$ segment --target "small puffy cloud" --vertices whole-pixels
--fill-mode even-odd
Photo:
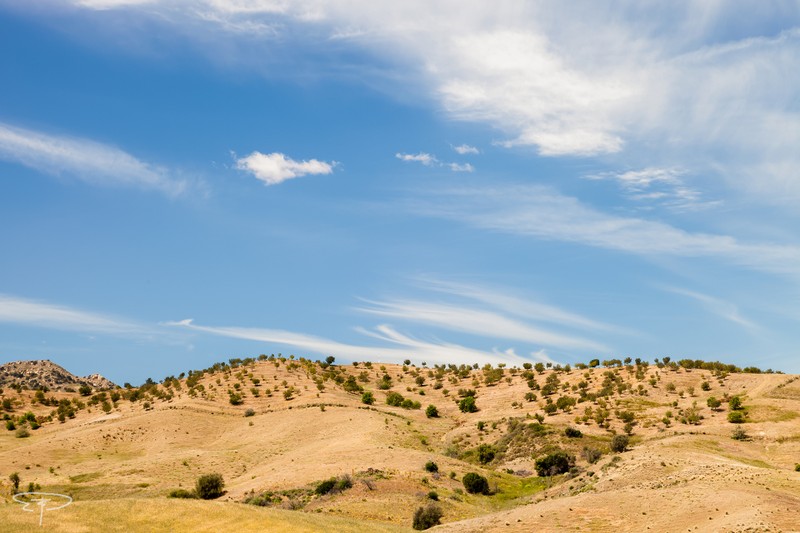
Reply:
[[[419,162],[426,166],[432,166],[439,163],[438,159],[430,154],[421,152],[417,154],[396,153],[395,157],[403,161],[412,162]]]
[[[479,150],[475,147],[466,144],[462,144],[458,146],[453,146],[453,148],[458,154],[463,155],[474,154],[478,154]]]
[[[248,172],[268,185],[275,185],[287,180],[308,175],[331,174],[337,162],[329,163],[313,159],[306,161],[296,161],[278,152],[265,154],[255,151],[249,155],[236,160],[236,168]]]
[[[454,172],[474,172],[474,167],[468,163],[464,164],[452,163],[448,163],[447,166]]]
[[[418,162],[430,167],[446,167],[455,172],[474,172],[474,168],[470,163],[462,164],[451,162],[442,162],[434,155],[427,153],[421,152],[416,154],[396,153],[395,157],[403,161],[410,162]]]

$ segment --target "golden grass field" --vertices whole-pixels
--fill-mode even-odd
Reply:
[[[0,531],[38,531],[38,517],[11,501],[9,475],[17,471],[25,488],[32,481],[44,491],[71,494],[73,505],[45,515],[46,531],[409,531],[414,512],[435,490],[443,516],[438,531],[800,531],[800,423],[800,381],[789,375],[725,373],[649,366],[638,374],[633,367],[560,370],[557,391],[549,397],[578,396],[579,390],[598,391],[610,375],[624,386],[600,401],[585,401],[547,416],[540,389],[532,402],[524,396],[532,391],[521,369],[504,368],[502,378],[488,385],[480,368],[461,377],[432,369],[373,363],[372,367],[345,365],[326,370],[313,363],[274,359],[207,373],[199,380],[203,390],[191,397],[186,379],[159,389],[163,399],[120,400],[107,414],[96,405],[79,411],[73,420],[48,422],[24,439],[0,427]],[[214,501],[166,498],[173,488],[192,489],[199,475],[214,472],[224,476],[226,494]],[[578,458],[574,472],[543,479],[536,475],[535,458],[561,448]],[[728,403],[713,412],[705,403],[709,396],[740,396],[747,415],[744,425],[727,422]],[[33,392],[5,389],[3,395],[16,401],[13,414],[51,412],[53,407],[31,404]],[[619,411],[636,415],[628,451],[611,453],[611,435],[624,433]],[[461,479],[466,472],[479,472],[488,478],[494,495],[465,494]],[[348,474],[354,486],[338,494],[314,495],[313,488],[323,479]],[[374,405],[362,404],[361,393],[347,393],[334,377],[354,376],[359,386],[374,393]],[[264,508],[243,503],[246,496],[266,491],[279,492],[282,501]],[[458,389],[475,389],[478,412],[462,414],[457,405]],[[386,394],[393,391],[421,404],[421,410],[387,406]],[[481,444],[492,444],[498,453],[494,461],[480,465],[475,450]],[[585,416],[587,406],[595,413],[606,402],[608,428]],[[587,446],[603,451],[599,461],[590,465],[580,453]],[[695,404],[702,419],[695,425],[681,422]],[[244,394],[242,405],[230,405],[228,390]],[[582,438],[566,438],[562,431],[569,426],[580,429]],[[536,383],[543,386],[553,370],[533,373]],[[381,391],[377,385],[384,374],[391,376],[391,389]],[[743,427],[749,439],[732,440],[733,427]],[[537,415],[544,415],[539,433],[529,431]],[[440,417],[426,418],[425,407],[435,404]],[[428,460],[439,465],[436,476],[423,468]],[[57,398],[74,398],[78,393],[52,393]]]

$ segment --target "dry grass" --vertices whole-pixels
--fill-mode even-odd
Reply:
[[[800,486],[793,465],[800,461],[800,398],[793,398],[788,375],[729,375],[720,381],[706,371],[674,371],[650,367],[641,381],[625,369],[617,371],[621,381],[636,389],[641,384],[647,395],[626,391],[599,402],[585,402],[543,418],[546,431],[510,434],[511,420],[527,425],[544,413],[544,397],[526,402],[527,380],[507,369],[502,380],[489,387],[480,381],[480,370],[452,384],[448,373],[438,389],[425,369],[418,369],[426,379],[421,387],[414,382],[413,368],[385,365],[395,391],[423,405],[419,411],[387,406],[377,383],[384,372],[376,362],[372,369],[343,367],[346,375],[368,374],[358,383],[375,394],[376,404],[368,407],[329,378],[320,391],[315,381],[323,371],[300,364],[291,370],[288,363],[260,362],[244,369],[206,375],[200,380],[205,392],[191,398],[184,382],[168,401],[151,400],[151,410],[124,400],[108,415],[96,408],[62,424],[47,424],[24,440],[0,428],[0,494],[8,494],[8,473],[19,472],[24,486],[33,480],[45,489],[74,495],[76,504],[45,518],[60,531],[264,531],[401,531],[432,489],[438,493],[445,521],[453,531],[542,530],[642,531],[705,530],[800,530],[793,508],[800,508]],[[288,511],[240,504],[250,492],[310,490],[322,479],[343,474],[352,475],[355,487],[337,495],[308,498],[302,510]],[[533,472],[536,457],[558,447],[576,454],[578,472],[551,480],[507,474],[504,470]],[[170,500],[165,497],[174,488],[191,489],[199,475],[216,471],[225,477],[227,493],[217,502]],[[708,396],[742,395],[751,418],[744,426],[752,440],[732,441],[725,403],[718,413],[705,407]],[[553,397],[578,394],[572,387],[586,380],[590,391],[598,391],[607,368],[559,374],[561,385]],[[624,431],[616,411],[633,411],[636,416],[631,449],[615,458],[607,450],[612,434]],[[459,479],[469,471],[482,472],[499,490],[495,496],[465,495]],[[0,504],[0,530],[21,531],[34,520],[16,504]],[[478,413],[461,414],[456,403],[458,389],[477,389]],[[498,446],[498,459],[486,466],[478,464],[474,450],[482,443]],[[598,464],[590,465],[579,456],[583,445],[602,449],[605,454]],[[696,403],[703,418],[698,426],[681,423],[681,416]],[[593,417],[584,418],[588,406],[596,413],[604,405],[609,414],[608,427],[600,427]],[[47,413],[51,408],[30,405],[31,393],[12,394],[26,405],[16,409]],[[242,406],[230,405],[227,391],[238,383],[245,396]],[[581,429],[584,438],[567,439],[562,432],[567,425]],[[439,478],[421,468],[430,459],[439,465]],[[441,417],[428,419],[424,413],[427,404],[436,404]],[[258,398],[252,394],[253,379],[260,380]],[[550,372],[535,376],[542,386]],[[701,390],[703,380],[711,383],[711,391]],[[244,417],[245,409],[254,409],[255,416]],[[291,387],[291,401],[283,398]]]

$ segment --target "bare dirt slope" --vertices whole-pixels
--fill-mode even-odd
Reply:
[[[224,510],[220,530],[257,531],[269,513],[262,507],[241,503],[256,496],[259,503],[314,520],[303,523],[313,530],[377,530],[377,524],[408,528],[415,510],[435,496],[443,514],[441,529],[460,531],[800,531],[800,423],[800,380],[782,374],[747,374],[682,368],[676,365],[624,365],[586,369],[493,369],[404,367],[379,363],[329,367],[308,361],[274,358],[218,366],[203,373],[129,390],[109,390],[82,397],[75,393],[49,393],[36,403],[33,391],[3,391],[2,398],[12,402],[7,418],[17,422],[28,410],[38,416],[41,427],[20,438],[18,429],[0,431],[0,494],[10,494],[9,474],[18,472],[23,490],[31,482],[48,491],[71,494],[77,503],[63,511],[65,531],[92,531],[77,525],[89,508],[151,505],[160,521],[147,530],[202,531],[185,515],[192,505]],[[214,471],[224,477],[227,493],[215,502],[167,499],[167,494],[176,488],[192,489],[198,476]],[[572,471],[538,478],[535,459],[561,449],[576,457]],[[478,472],[489,479],[490,495],[465,493],[461,480],[466,472]],[[352,488],[323,495],[313,492],[320,482],[333,476],[349,476]],[[0,524],[18,524],[31,517],[8,499],[0,508]],[[610,451],[612,436],[627,433],[632,433],[625,452]],[[741,400],[744,424],[728,422],[734,395]],[[477,412],[461,412],[459,405],[468,394],[475,398]],[[405,407],[386,405],[391,392],[407,399]],[[74,412],[60,423],[56,418],[66,402]],[[708,408],[709,396],[724,400],[718,409]],[[580,437],[565,437],[566,427],[580,429]],[[731,439],[734,428],[744,428],[743,440]],[[361,401],[365,390],[374,394],[373,405]],[[437,407],[439,417],[425,416],[429,404]],[[437,464],[438,473],[424,470],[428,460]],[[135,518],[123,512],[116,525]],[[601,457],[589,463],[587,449]]]

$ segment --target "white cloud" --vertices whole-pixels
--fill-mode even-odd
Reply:
[[[462,155],[475,154],[479,154],[479,150],[475,147],[466,144],[462,144],[457,146],[453,146],[453,148],[458,154]]]
[[[665,223],[638,218],[614,216],[593,209],[575,198],[562,195],[549,188],[538,186],[493,187],[465,188],[444,191],[436,195],[435,201],[417,200],[410,205],[411,209],[422,215],[456,220],[479,228],[549,240],[555,240],[649,256],[662,255],[685,257],[710,257],[763,271],[797,276],[800,272],[800,247],[794,244],[744,243],[729,235],[689,232]]]
[[[68,175],[96,185],[127,186],[156,190],[172,196],[180,194],[188,190],[186,181],[174,179],[166,169],[143,162],[117,148],[85,139],[51,135],[0,123],[0,158],[21,164],[45,173],[58,176]]]
[[[750,330],[759,330],[762,328],[752,321],[742,316],[737,306],[729,302],[698,292],[675,287],[661,286],[663,290],[684,296],[700,302],[708,311],[726,320]]]
[[[407,162],[419,162],[425,166],[434,167],[445,167],[454,172],[474,172],[474,168],[470,163],[462,164],[451,162],[442,162],[435,156],[428,153],[421,152],[416,154],[398,153],[394,154],[396,158]]]
[[[306,161],[296,161],[278,152],[266,154],[255,151],[246,157],[237,159],[235,164],[239,170],[247,171],[267,185],[273,185],[281,183],[287,180],[308,175],[324,175],[331,174],[336,163],[329,163],[313,159]]]
[[[447,166],[451,171],[456,172],[474,172],[474,167],[468,163],[464,164],[454,163],[448,163]]]
[[[683,177],[687,171],[676,168],[665,168],[649,167],[639,170],[633,170],[622,172],[606,172],[587,175],[583,178],[593,180],[605,180],[616,181],[628,198],[635,201],[664,206],[675,211],[695,211],[718,206],[722,204],[721,200],[711,201],[704,200],[700,191],[686,185]]]
[[[496,364],[501,362],[519,365],[528,359],[515,359],[509,355],[485,352],[454,344],[419,340],[400,333],[388,325],[381,325],[372,330],[357,329],[361,333],[382,343],[378,345],[350,344],[311,335],[286,331],[258,328],[226,327],[213,327],[196,325],[192,322],[186,320],[167,324],[215,335],[261,342],[287,345],[321,355],[332,355],[341,360],[367,360],[399,363],[408,358],[433,364],[474,362]]]
[[[550,331],[510,318],[489,310],[472,308],[466,306],[399,299],[381,302],[365,301],[369,305],[359,308],[360,311],[373,315],[444,328],[490,338],[519,341],[539,346],[543,345],[571,350],[590,350],[608,352],[608,348],[599,343],[571,335],[566,335]]]
[[[429,277],[421,277],[416,280],[422,287],[434,291],[456,296],[489,305],[504,312],[526,319],[557,324],[573,328],[617,332],[624,332],[619,327],[597,321],[561,308],[511,294],[507,291],[467,284],[452,282]]]
[[[369,68],[373,76],[386,75],[385,88],[404,93],[419,89],[432,96],[451,117],[491,124],[507,135],[506,146],[534,146],[544,155],[620,154],[644,164],[677,165],[712,173],[740,191],[759,194],[768,201],[794,203],[800,196],[800,181],[795,179],[800,160],[800,117],[796,105],[800,83],[800,15],[791,2],[768,5],[758,0],[732,3],[697,0],[676,4],[643,3],[633,0],[616,3],[614,9],[590,0],[571,2],[525,2],[461,3],[456,10],[451,4],[413,0],[378,6],[366,0],[344,2],[251,0],[219,1],[72,0],[75,5],[110,10],[117,5],[125,18],[133,9],[167,24],[174,24],[207,45],[210,55],[230,53],[230,47],[214,46],[213,32],[224,34],[232,28],[266,50],[281,41],[289,49],[298,39],[306,46],[328,46],[331,39],[383,59],[382,68]],[[229,61],[263,68],[264,54],[249,55],[250,46]]]
[[[118,317],[86,311],[64,306],[0,294],[0,323],[6,323],[70,331],[77,331],[124,335],[149,336],[154,334],[152,328]]]
[[[438,165],[439,163],[438,159],[430,154],[421,152],[416,154],[398,153],[394,154],[396,158],[407,162],[419,162],[426,166]]]

